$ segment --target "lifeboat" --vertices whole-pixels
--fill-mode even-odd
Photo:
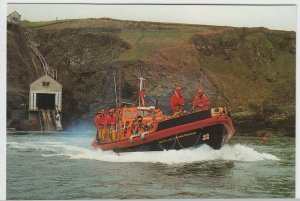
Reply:
[[[157,106],[147,106],[144,99],[144,91],[140,85],[139,97],[137,101],[138,105],[135,103],[131,105],[126,104],[121,107],[116,109],[114,115],[118,119],[117,123],[105,126],[105,128],[98,128],[95,139],[92,141],[91,146],[97,149],[106,150],[112,150],[116,152],[154,151],[175,150],[197,147],[203,144],[207,144],[214,149],[220,149],[224,143],[231,139],[235,132],[230,113],[226,107],[217,107],[202,111],[182,112],[177,113],[172,116],[164,115],[162,111]],[[141,83],[144,78],[140,78]]]

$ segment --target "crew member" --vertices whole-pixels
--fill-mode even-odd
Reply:
[[[115,140],[116,128],[116,124],[118,121],[118,120],[114,113],[114,109],[110,109],[107,116],[107,121],[109,128],[109,132],[111,140],[115,141],[113,140]]]
[[[145,126],[143,122],[143,118],[142,116],[138,116],[134,121],[132,124],[132,133],[135,134],[139,134],[143,133],[146,129],[146,124]]]
[[[173,113],[175,113],[183,111],[183,107],[185,102],[184,98],[181,93],[182,89],[180,86],[177,86],[175,89],[175,90],[172,96],[171,95],[170,103],[171,111],[172,109]]]
[[[210,105],[210,101],[206,95],[204,94],[202,89],[199,89],[192,103],[193,107],[195,111],[201,111],[208,110],[208,109]]]
[[[97,133],[96,140],[99,141],[99,140],[101,141],[105,141],[105,132],[107,124],[107,117],[105,113],[105,111],[106,110],[102,109],[98,111],[97,114],[94,119],[94,124],[96,125],[97,129]]]

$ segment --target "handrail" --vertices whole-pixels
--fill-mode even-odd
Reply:
[[[45,74],[50,75],[53,79],[57,80],[57,70],[52,68],[52,66],[51,68],[42,54],[38,49],[36,46],[36,43],[32,41],[29,41],[31,49],[32,49],[35,54],[39,59],[43,67],[44,71]]]
[[[41,112],[40,111],[38,112],[39,114],[40,126],[40,130],[43,131],[42,120],[41,121],[42,116],[41,118]]]

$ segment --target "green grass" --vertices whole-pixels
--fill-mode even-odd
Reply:
[[[48,26],[55,25],[68,22],[73,21],[71,20],[59,20],[55,21],[40,21],[34,22],[26,21],[22,21],[21,24],[27,27],[32,28],[39,28]]]
[[[187,40],[196,33],[206,31],[214,28],[211,26],[191,25],[176,23],[160,23],[154,22],[132,21],[126,21],[116,20],[108,18],[103,18],[95,19],[89,18],[91,19],[72,19],[68,20],[46,21],[35,22],[23,21],[22,23],[26,26],[30,28],[34,28],[51,29],[57,30],[69,28],[87,28],[91,29],[96,28],[110,27],[122,30],[121,37],[130,43],[132,47],[131,49],[120,56],[119,61],[130,61],[139,60],[148,56],[154,51],[156,51],[167,46],[173,45],[179,40],[185,39]]]
[[[124,30],[122,37],[132,45],[132,49],[120,56],[120,61],[127,61],[138,60],[148,56],[155,51],[157,51],[162,48],[176,44],[176,42],[185,39],[189,39],[193,32],[173,30],[168,30],[164,31],[160,30],[153,30],[143,31],[133,29],[129,30]]]

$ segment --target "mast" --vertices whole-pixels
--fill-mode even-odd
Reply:
[[[139,88],[138,97],[139,105],[137,106],[141,107],[142,105],[142,107],[146,106],[146,103],[144,99],[145,94],[145,90],[143,88],[143,82],[145,79],[141,76],[138,78],[139,82]]]
[[[116,79],[115,72],[113,72],[114,82],[114,86],[115,98],[116,108],[118,108],[118,101],[117,92]]]
[[[111,57],[112,61],[111,59],[111,65],[114,70],[113,72],[114,82],[114,88],[115,98],[116,108],[118,108],[118,101],[117,90],[116,81],[115,72],[114,59],[113,48],[112,41],[112,37],[110,33],[111,50],[112,58]]]
[[[146,106],[146,103],[144,99],[145,95],[145,90],[143,88],[144,84],[143,86],[143,82],[145,79],[143,77],[143,64],[142,60],[143,56],[143,43],[141,40],[141,53],[140,68],[140,77],[138,78],[139,82],[139,106],[143,106],[142,107]],[[143,40],[143,36],[142,34],[142,38]]]
[[[143,65],[142,61],[143,53],[143,43],[141,43],[141,52],[140,69],[140,77],[138,78],[139,82],[139,86],[138,99],[138,105],[139,107],[143,107],[147,106],[147,105],[144,98],[145,96],[145,90],[143,88],[144,84],[144,80],[145,80],[143,77]]]
[[[117,69],[117,73],[118,81],[117,79],[118,83],[118,96],[117,98],[118,100],[120,104],[122,100],[121,97],[121,65],[119,65]]]

